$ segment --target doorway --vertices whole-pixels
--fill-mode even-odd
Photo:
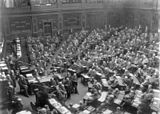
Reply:
[[[46,21],[43,23],[44,27],[43,29],[45,30],[43,30],[44,36],[52,36],[52,25],[51,21]]]

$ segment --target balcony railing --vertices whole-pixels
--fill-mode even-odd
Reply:
[[[5,0],[8,2],[3,3],[3,9],[6,10],[5,13],[13,13],[28,12],[32,11],[35,12],[33,11],[39,12],[52,11],[65,10],[69,10],[84,9],[99,8],[103,8],[103,0],[23,0],[26,2],[17,3],[12,1],[16,1],[14,0]],[[28,2],[29,1],[31,2]]]
[[[141,9],[160,9],[160,2],[157,1],[159,0],[132,0],[134,1],[130,0],[0,0],[2,2],[0,2],[2,6],[8,9],[18,9],[33,8],[33,9],[38,7],[38,9],[41,8],[45,10],[45,9],[50,8],[48,9],[52,8],[52,10],[61,9],[78,9],[83,8],[81,9],[88,8],[100,8],[107,7],[105,8],[114,7],[132,8]],[[22,2],[17,2],[20,1]]]

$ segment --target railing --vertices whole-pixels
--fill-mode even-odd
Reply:
[[[148,0],[150,1],[142,0],[109,0],[20,0],[23,2],[18,2],[14,0],[3,0],[1,1],[2,6],[9,9],[12,8],[17,8],[17,9],[21,8],[36,7],[44,8],[45,7],[50,7],[55,8],[55,7],[60,9],[61,8],[70,8],[74,9],[71,7],[84,8],[84,7],[87,8],[101,7],[100,5],[107,7],[119,7],[132,8],[149,9],[156,9],[160,7],[160,2],[157,1],[159,0]],[[97,6],[98,5],[100,6]]]
[[[30,2],[24,2],[16,3],[18,2],[13,2],[13,0],[5,0],[8,2],[3,2],[3,5],[2,3],[3,8],[8,9],[14,10],[19,9],[28,9],[26,8],[30,9],[43,8],[41,9],[47,8],[45,9],[50,8],[57,8],[62,9],[62,10],[67,8],[68,9],[73,9],[78,8],[76,9],[87,7],[97,7],[95,6],[100,4],[101,5],[103,4],[103,0],[60,0],[62,1],[58,0],[30,0]],[[27,0],[26,0],[24,1],[29,1]]]

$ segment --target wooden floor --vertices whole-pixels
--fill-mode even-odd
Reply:
[[[66,102],[66,105],[71,104],[69,103],[76,104],[74,103],[79,103],[80,99],[81,101],[85,95],[87,91],[87,87],[81,84],[83,83],[80,82],[80,78],[79,80],[78,89],[79,94],[72,94],[70,100],[69,98]],[[33,95],[29,97],[26,97],[22,95],[18,94],[19,97],[21,97],[24,105],[24,109],[32,111],[30,104],[30,102],[33,102],[34,104],[35,100],[35,96]],[[0,112],[0,114],[11,114],[12,111],[11,110],[9,111],[5,108],[6,109],[1,109]],[[19,93],[19,87],[17,83],[16,92]]]

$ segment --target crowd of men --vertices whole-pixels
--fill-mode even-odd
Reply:
[[[72,73],[67,70],[75,64],[81,65],[86,67],[86,74],[91,77],[90,81],[93,85],[90,90],[96,96],[102,88],[102,85],[94,77],[92,71],[95,71],[105,75],[106,80],[107,79],[109,86],[107,91],[109,92],[108,101],[111,101],[113,97],[117,97],[116,96],[120,90],[125,90],[125,96],[123,102],[120,104],[123,106],[130,103],[134,98],[136,89],[142,90],[143,94],[141,100],[142,102],[138,109],[138,114],[143,114],[148,108],[152,101],[153,97],[153,89],[159,89],[159,79],[158,81],[159,74],[158,70],[159,65],[158,52],[159,41],[157,33],[150,33],[146,30],[142,30],[141,26],[133,28],[122,27],[116,27],[118,28],[108,26],[104,29],[95,29],[91,32],[84,30],[70,34],[66,41],[61,42],[56,36],[53,40],[52,38],[40,39],[28,38],[27,43],[29,63],[32,66],[34,66],[34,75],[37,76],[53,76],[49,83],[51,91],[48,96],[48,92],[38,89],[32,91],[36,95],[36,100],[35,107],[47,107],[46,105],[50,106],[47,99],[51,96],[50,95],[56,97],[63,102],[64,102],[71,97],[71,94],[78,94],[78,78],[81,73],[84,73],[84,69],[80,72],[76,72]],[[19,69],[17,68],[18,62],[12,56],[6,58],[6,62],[9,67],[9,70],[6,74],[8,80],[9,88],[9,95],[13,97],[15,94],[16,81],[18,80],[20,87],[24,88],[24,92],[27,97],[29,97],[29,92],[30,86],[28,82],[26,77],[20,73]],[[122,87],[119,86],[119,79],[115,76],[119,76],[123,83]],[[61,79],[55,74],[59,73],[63,78]]]

